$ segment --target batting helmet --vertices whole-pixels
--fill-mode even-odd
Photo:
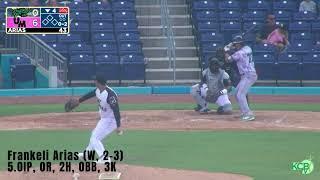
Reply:
[[[240,35],[238,35],[234,37],[233,40],[233,44],[242,43],[244,42],[243,37]]]

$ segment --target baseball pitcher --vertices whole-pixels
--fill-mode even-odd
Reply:
[[[229,75],[225,71],[220,68],[221,66],[219,61],[215,58],[211,58],[209,62],[209,67],[202,72],[202,78],[201,83],[196,85],[192,86],[191,90],[191,94],[196,102],[197,102],[197,106],[194,110],[202,113],[206,113],[210,111],[208,108],[208,103],[214,103],[218,105],[217,114],[232,114],[232,106],[227,93],[228,93],[227,89],[229,88],[230,84]]]
[[[246,121],[251,121],[255,119],[255,117],[253,113],[250,109],[247,102],[246,95],[248,92],[250,88],[257,80],[257,76],[253,60],[252,51],[252,50],[249,46],[245,45],[244,44],[242,36],[235,36],[233,44],[232,42],[232,46],[234,46],[236,52],[231,55],[227,52],[225,56],[225,61],[228,63],[235,61],[237,64],[238,69],[241,77],[241,79],[239,83],[236,87],[235,93],[236,99],[240,107],[241,115],[241,120]]]
[[[96,89],[86,94],[79,99],[72,99],[68,102],[67,102],[64,109],[68,112],[75,108],[81,103],[95,96],[96,96],[99,108],[100,119],[95,128],[92,132],[89,143],[86,149],[88,151],[95,150],[99,158],[97,162],[103,164],[107,161],[104,160],[103,154],[105,150],[104,146],[101,141],[115,130],[120,135],[124,132],[120,129],[121,123],[120,119],[121,119],[118,102],[118,98],[116,92],[106,85],[106,81],[103,76],[97,76],[95,81]],[[79,152],[79,158],[83,158],[84,154]]]

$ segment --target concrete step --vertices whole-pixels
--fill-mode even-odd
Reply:
[[[151,36],[147,37],[141,37],[141,40],[143,44],[143,47],[167,47],[167,37],[163,36]],[[195,36],[175,36],[175,39],[176,47],[186,47],[195,46],[194,37]]]
[[[182,57],[184,58],[178,57],[180,58],[176,58],[175,65],[176,63],[176,68],[198,68],[199,66],[199,59],[196,57]],[[166,58],[149,58],[148,61],[147,68],[150,69],[162,69],[169,68],[169,66],[170,62],[168,57],[164,57]],[[173,62],[171,62],[172,64],[173,66]]]
[[[135,5],[159,5],[161,4],[161,0],[135,0]],[[168,0],[167,3],[168,1],[168,5],[177,5],[186,4],[186,0]]]
[[[173,80],[173,69],[146,69],[146,79],[149,80]],[[176,79],[182,80],[199,79],[200,75],[200,69],[198,68],[188,68],[184,69],[176,69]]]
[[[139,15],[160,15],[161,13],[161,6],[159,5],[136,5],[135,8],[138,16]],[[186,5],[168,5],[170,15],[184,15],[189,14],[188,10],[188,6]]]
[[[159,15],[153,15],[151,16],[137,16],[138,21],[140,26],[161,26],[161,16]],[[188,15],[174,15],[170,16],[170,24],[173,26],[182,26],[189,25],[191,24],[190,20],[190,16]]]
[[[165,47],[144,47],[143,50],[144,54],[147,58],[154,57],[167,57],[167,48]],[[176,57],[197,57],[197,54],[196,47],[177,47],[175,53],[176,51]]]
[[[162,36],[162,26],[138,26],[138,28],[141,34],[141,36]],[[192,30],[192,26],[190,25],[186,25],[188,26],[172,26],[173,30],[175,36],[191,36],[193,35]]]

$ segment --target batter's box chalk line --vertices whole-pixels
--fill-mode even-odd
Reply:
[[[100,174],[98,179],[101,180],[120,180],[121,174],[120,172],[104,172],[106,173],[102,173]]]

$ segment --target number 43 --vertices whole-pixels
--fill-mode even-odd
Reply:
[[[67,28],[60,28],[59,31],[61,33],[67,33]]]

